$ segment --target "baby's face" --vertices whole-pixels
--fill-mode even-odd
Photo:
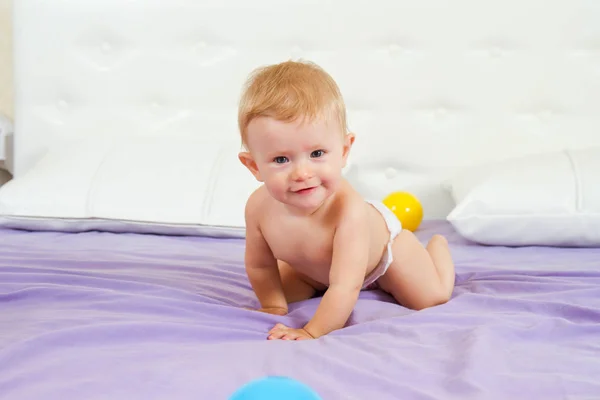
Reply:
[[[304,211],[310,211],[321,205],[337,188],[341,181],[342,173],[352,141],[352,135],[342,135],[336,122],[319,119],[312,122],[296,121],[288,123],[265,117],[253,119],[247,128],[247,145],[257,170],[253,172],[257,179],[263,182],[270,193],[275,199],[294,208]]]

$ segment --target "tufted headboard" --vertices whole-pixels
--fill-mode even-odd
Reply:
[[[593,0],[422,1],[392,0],[353,1],[335,0],[204,0],[19,0],[14,2],[15,50],[15,129],[14,174],[17,178],[27,172],[51,146],[66,146],[74,140],[138,137],[192,137],[200,135],[223,143],[237,139],[236,108],[241,86],[248,73],[257,66],[289,59],[309,59],[321,65],[339,82],[348,107],[350,127],[357,137],[347,175],[365,196],[380,197],[393,190],[409,189],[422,197],[428,218],[445,216],[453,205],[443,186],[444,178],[459,168],[508,157],[554,149],[577,148],[600,144],[600,2]]]

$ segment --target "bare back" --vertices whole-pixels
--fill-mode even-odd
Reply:
[[[288,264],[296,271],[325,286],[329,285],[329,274],[332,261],[335,232],[341,220],[350,212],[352,207],[366,207],[368,215],[369,242],[363,244],[369,248],[369,257],[366,274],[370,273],[378,264],[389,240],[389,232],[383,218],[379,212],[362,198],[345,180],[336,195],[323,204],[320,209],[310,216],[299,216],[291,214],[283,205],[272,198],[263,186],[252,195],[261,198],[255,211],[258,223],[264,239],[275,258]]]

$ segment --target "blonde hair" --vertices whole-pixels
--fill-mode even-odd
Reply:
[[[347,126],[345,104],[338,86],[331,76],[316,64],[304,61],[287,61],[281,63],[258,68],[251,73],[244,87],[238,110],[238,124],[243,146],[247,138],[247,127],[252,120],[258,117],[269,117],[286,122],[290,122],[300,118],[314,119],[335,116],[344,136],[347,132]]]

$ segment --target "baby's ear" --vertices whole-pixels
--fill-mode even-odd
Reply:
[[[240,152],[238,156],[238,157],[241,162],[254,176],[259,182],[263,182],[262,181],[257,165],[255,161],[249,152]]]
[[[343,155],[344,165],[346,164],[351,148],[355,140],[355,135],[352,133],[347,133],[344,138],[344,142]]]

